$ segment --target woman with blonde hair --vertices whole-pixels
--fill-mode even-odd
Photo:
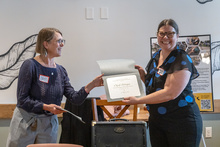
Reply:
[[[10,130],[7,142],[7,147],[25,147],[29,144],[40,143],[56,143],[57,139],[58,127],[59,123],[56,115],[65,112],[60,109],[61,102],[63,97],[64,96],[73,103],[78,105],[82,103],[86,98],[90,91],[94,88],[103,85],[102,75],[98,76],[92,81],[78,91],[73,88],[70,83],[67,72],[63,66],[56,63],[54,59],[61,56],[61,52],[65,42],[63,38],[62,34],[58,29],[52,28],[44,28],[39,32],[36,47],[36,52],[40,54],[33,58],[24,61],[20,69],[18,80],[17,93],[17,103],[10,126]]]

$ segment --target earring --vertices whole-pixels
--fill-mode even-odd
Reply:
[[[45,58],[47,55],[47,50],[45,48]]]

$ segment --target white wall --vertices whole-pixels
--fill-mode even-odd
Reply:
[[[180,35],[194,35],[211,34],[212,41],[220,41],[220,19],[218,19],[220,1],[216,0],[202,5],[195,0],[171,0],[167,1],[161,0],[77,0],[21,0],[17,1],[11,0],[0,0],[0,39],[1,43],[0,50],[0,55],[5,53],[16,42],[21,41],[33,34],[38,33],[41,28],[46,27],[55,27],[61,30],[66,40],[66,44],[62,52],[62,57],[56,59],[57,63],[62,64],[67,70],[73,86],[77,89],[86,84],[96,76],[100,74],[100,70],[96,62],[97,60],[117,58],[125,58],[134,59],[137,64],[145,67],[150,57],[150,38],[155,36],[157,27],[160,21],[165,18],[173,18],[179,24],[180,30]],[[0,103],[16,103],[16,89],[17,79],[8,90],[0,90]],[[220,79],[220,72],[215,72],[213,78],[214,96],[215,100],[220,98],[220,93],[217,88],[219,85],[216,79]],[[85,20],[85,7],[94,7],[94,20]],[[109,19],[100,19],[100,7],[107,7],[109,10]],[[98,96],[104,94],[104,88],[96,88],[90,94],[90,96]]]

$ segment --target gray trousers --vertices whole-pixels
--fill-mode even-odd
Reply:
[[[8,137],[6,147],[25,147],[30,144],[45,143],[56,143],[57,139],[58,125],[59,125],[57,115],[48,116],[41,114],[43,115],[32,114],[34,113],[29,113],[22,109],[16,107],[10,124],[10,128]]]

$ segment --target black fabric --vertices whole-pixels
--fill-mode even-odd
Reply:
[[[69,100],[66,101],[65,108],[66,109],[77,115],[81,117],[82,119],[86,124],[84,124],[80,121],[68,113],[63,113],[63,120],[61,121],[62,133],[61,131],[60,143],[69,143],[82,145],[85,147],[91,147],[91,123],[93,119],[92,108],[91,98],[87,98],[84,102],[84,103],[80,105],[76,105],[72,104]],[[100,121],[104,120],[104,117],[103,112],[100,107],[97,107],[98,115]]]
[[[187,106],[177,110],[168,116],[164,116],[155,120],[149,120],[149,128],[151,145],[154,147],[199,147],[201,138],[203,124],[202,119],[200,115],[196,116],[195,114],[200,113],[198,107],[196,103],[195,103],[190,107]]]

